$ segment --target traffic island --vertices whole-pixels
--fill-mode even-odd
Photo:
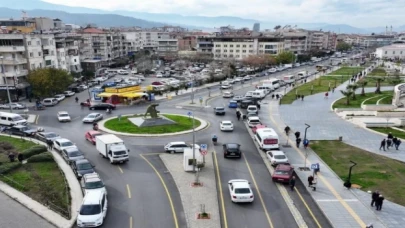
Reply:
[[[160,114],[158,118],[152,119],[148,119],[142,114],[132,114],[113,117],[104,120],[99,123],[99,129],[102,131],[107,132],[112,134],[128,136],[147,136],[151,137],[164,136],[178,135],[190,133],[193,131],[193,125],[194,127],[194,131],[199,131],[204,129],[209,126],[208,122],[202,119],[195,117],[193,122],[193,118],[185,115],[171,114]],[[156,125],[152,125],[151,123],[159,121],[160,124]]]

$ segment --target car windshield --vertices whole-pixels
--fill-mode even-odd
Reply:
[[[88,170],[92,169],[92,165],[89,163],[80,163],[82,164],[78,164],[78,170]]]
[[[81,214],[79,215],[96,215],[101,213],[101,209],[100,205],[82,205],[82,206],[79,213]]]
[[[17,121],[24,120],[21,116],[16,116],[12,118],[13,121]]]
[[[69,115],[65,113],[61,114],[58,115],[61,117],[69,117]]]
[[[251,192],[249,188],[235,188],[235,193],[238,194],[247,194]]]
[[[219,111],[223,111],[224,109],[225,108],[217,107],[216,110]]]
[[[58,135],[54,133],[49,133],[44,136],[47,138],[53,138],[58,137]]]
[[[285,159],[286,158],[285,155],[275,155],[274,158],[277,159]]]
[[[105,187],[102,181],[97,181],[93,182],[86,182],[85,184],[85,188],[88,189],[96,189]]]
[[[233,123],[229,123],[226,122],[222,124],[226,126],[231,126],[232,124]]]
[[[95,118],[97,116],[95,115],[88,115],[87,118]]]
[[[288,175],[289,172],[285,170],[277,170],[276,169],[275,174],[280,175]]]
[[[72,142],[68,141],[69,142],[62,142],[61,145],[63,147],[73,146],[74,144]]]
[[[74,151],[69,153],[69,157],[78,157],[83,155],[83,153],[79,151]]]
[[[19,129],[21,129],[21,131],[27,131],[31,129],[28,127],[23,127]]]
[[[114,155],[125,155],[126,153],[126,151],[118,151],[114,152]]]

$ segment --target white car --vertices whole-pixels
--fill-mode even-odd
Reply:
[[[240,82],[243,81],[243,78],[241,77],[237,77],[233,80],[236,82]]]
[[[234,96],[233,92],[230,92],[228,91],[223,93],[223,98],[232,98]]]
[[[236,203],[243,202],[253,202],[254,200],[254,195],[252,190],[248,181],[243,179],[236,179],[228,181],[228,186],[232,202]]]
[[[103,119],[103,115],[99,113],[92,113],[88,114],[85,118],[84,117],[82,121],[84,122],[82,123],[94,123],[98,121]]]
[[[64,111],[60,111],[59,113],[58,111],[57,117],[59,122],[70,122],[71,120],[70,116],[69,116],[68,112]]]
[[[105,193],[107,196],[107,191],[105,186],[99,175],[96,173],[90,173],[83,175],[83,176],[81,180],[80,180],[82,188],[85,194],[85,195],[90,192],[95,191],[101,191]]]
[[[163,74],[161,73],[157,73],[156,76],[158,78],[162,78],[163,76]]]
[[[63,94],[58,94],[53,97],[58,100],[60,103],[62,101],[67,97]]]
[[[64,91],[64,95],[67,97],[71,97],[71,96],[75,95],[75,92],[71,91]]]
[[[97,83],[98,81],[102,82],[106,81],[108,78],[101,76],[103,77],[97,77],[94,79]]]
[[[62,150],[67,148],[76,147],[77,149],[76,145],[69,140],[64,138],[59,138],[61,139],[57,139],[53,141],[53,145],[54,149],[58,151],[62,151]]]
[[[277,72],[277,69],[275,68],[271,68],[267,71],[270,73],[274,73]]]
[[[78,86],[78,87],[82,88],[83,90],[88,89],[88,86],[83,84]]]
[[[247,81],[245,80],[251,80],[251,76],[247,75],[248,76],[243,77],[243,80]]]
[[[276,150],[274,150],[266,152],[268,159],[269,159],[272,166],[275,166],[279,164],[284,164],[289,163],[288,159],[284,153],[284,152]]]
[[[77,227],[97,227],[102,226],[104,222],[104,218],[106,217],[108,208],[108,201],[106,193],[102,191],[92,191],[87,193],[84,197],[79,211],[77,217]]]
[[[192,148],[192,145],[185,142],[171,142],[167,144],[164,147],[165,152],[174,153],[183,153],[185,148]],[[195,148],[197,150],[201,149],[200,148],[200,146],[196,144],[195,145],[194,144]]]
[[[16,103],[5,103],[7,104],[0,105],[0,108],[5,109],[10,109],[10,105],[11,107],[11,109],[22,109],[26,108],[26,106],[22,104]]]
[[[232,131],[234,130],[234,126],[232,121],[221,121],[220,124],[220,130],[223,131]]]

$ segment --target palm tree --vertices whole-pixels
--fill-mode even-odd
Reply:
[[[365,86],[369,83],[367,81],[363,80],[359,81],[357,84],[362,88],[361,92],[361,96],[365,96]]]
[[[349,105],[350,103],[350,99],[353,94],[353,91],[348,89],[349,90],[344,91],[344,90],[339,91],[346,97],[346,105]]]
[[[376,83],[376,88],[375,93],[377,94],[381,94],[381,81],[383,81],[383,78],[379,77],[375,79],[377,80]]]
[[[354,100],[356,99],[355,95],[356,91],[359,86],[358,84],[351,84],[347,86],[347,90],[349,90],[353,92],[352,97],[353,101]]]

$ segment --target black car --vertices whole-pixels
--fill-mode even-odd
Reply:
[[[223,107],[215,107],[214,110],[215,115],[225,115],[225,108]]]
[[[95,173],[94,166],[86,159],[82,159],[80,160],[72,161],[71,166],[73,171],[78,179],[80,179],[84,176],[83,175],[90,173]]]
[[[116,109],[116,106],[111,104],[105,103],[98,103],[100,104],[96,104],[89,106],[90,111],[91,110],[105,110],[109,109],[114,110]]]
[[[16,126],[9,127],[5,129],[4,130],[5,133],[13,135],[17,135],[26,137],[30,137],[34,136],[37,131],[37,130],[30,127],[31,126],[18,125],[14,125]]]
[[[35,134],[35,138],[43,142],[48,142],[49,140],[53,141],[57,139],[61,138],[58,134],[51,132],[40,132]]]
[[[229,144],[224,144],[223,146],[224,158],[233,157],[241,158],[242,154],[241,150],[240,149],[240,145],[236,143],[227,143]]]

